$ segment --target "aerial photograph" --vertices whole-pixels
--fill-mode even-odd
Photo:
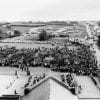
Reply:
[[[0,100],[100,100],[100,10],[100,0],[0,0]]]

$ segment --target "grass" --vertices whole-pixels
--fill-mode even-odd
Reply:
[[[16,26],[12,26],[13,31],[14,30],[18,30],[22,33],[28,32],[30,28],[31,29],[33,27],[26,27]]]
[[[15,47],[19,49],[24,48],[40,48],[44,47],[47,48],[51,48],[56,47],[51,45],[52,44],[44,44],[30,43],[0,43],[0,46],[3,47],[8,45],[10,47]]]

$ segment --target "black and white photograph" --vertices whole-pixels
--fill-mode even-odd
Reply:
[[[0,100],[100,100],[100,0],[0,0]]]

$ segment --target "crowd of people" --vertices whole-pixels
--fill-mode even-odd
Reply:
[[[32,75],[29,76],[28,81],[25,85],[24,88],[24,94],[25,94],[29,93],[34,86],[36,86],[37,82],[38,83],[46,77],[46,74],[45,73],[41,73],[43,74],[38,76],[33,77]]]
[[[73,94],[77,94],[78,92],[78,94],[81,93],[82,88],[80,84],[79,86],[75,79],[71,73],[67,73],[69,74],[62,74],[61,77],[62,82],[67,85],[70,90]]]
[[[83,45],[78,45],[76,49],[72,49],[72,48],[70,49],[66,48],[60,49],[61,57],[62,55],[61,59],[58,59],[60,54],[58,55],[56,60],[56,62],[58,58],[57,66],[53,67],[53,70],[57,71],[61,71],[65,72],[67,71],[73,73],[75,73],[81,75],[92,75],[90,74],[95,75],[97,74],[97,61],[95,56],[90,49],[90,47],[88,46],[86,46],[82,44]]]
[[[18,49],[14,47],[10,47],[0,48],[0,66],[4,67],[8,66],[13,67],[17,67],[21,69],[23,71],[27,71],[28,69],[28,67],[36,67],[40,66],[49,68],[54,71],[64,72],[68,72],[75,73],[81,75],[97,75],[97,61],[95,56],[90,49],[90,47],[83,44],[77,43],[67,43],[67,44],[61,47],[59,46],[57,46],[53,48],[44,48],[46,47],[38,48],[31,48],[27,49],[23,48],[24,49]]]

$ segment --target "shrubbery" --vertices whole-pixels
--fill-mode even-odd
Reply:
[[[100,48],[100,36],[99,34],[97,44],[98,48]]]

